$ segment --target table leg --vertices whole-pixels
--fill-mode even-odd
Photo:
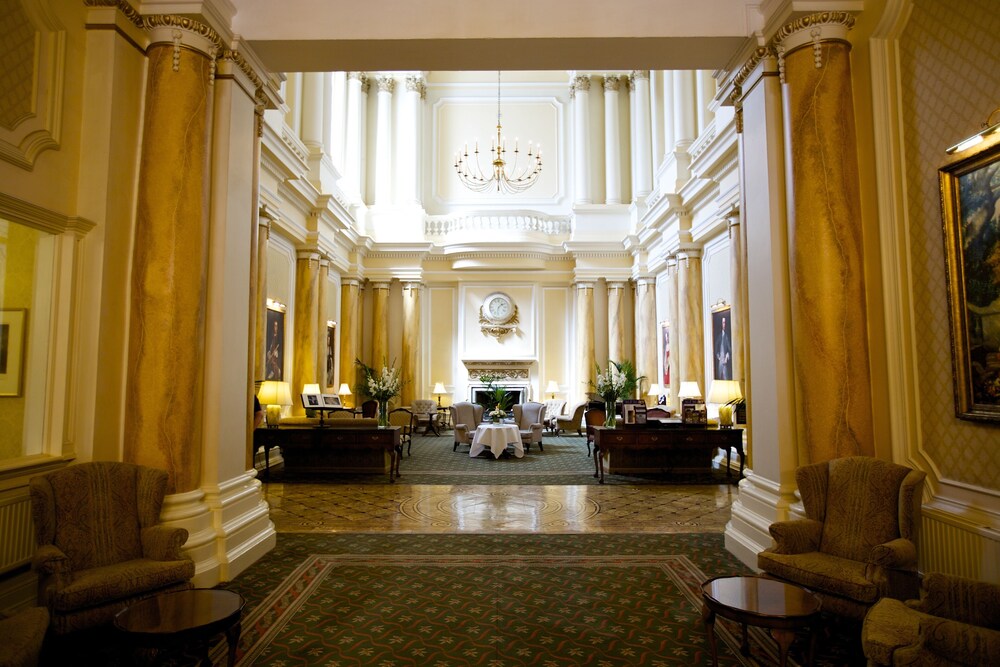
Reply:
[[[726,470],[727,478],[731,478],[731,457],[732,447],[727,446],[726,449],[727,458],[726,459],[727,464],[726,465]]]
[[[225,631],[228,647],[227,667],[234,667],[236,660],[237,651],[241,630],[241,623],[239,621]]]
[[[265,466],[266,478],[269,482],[270,479],[269,468],[269,451],[270,447],[267,445],[264,446],[265,452]]]
[[[747,624],[743,623],[742,622],[741,627],[742,634],[740,652],[745,656],[750,656],[750,648],[748,638]]]
[[[595,469],[594,478],[599,478],[599,466],[597,450],[596,445],[595,445],[593,453],[594,459]]]
[[[397,457],[396,447],[391,445],[390,450],[390,466],[389,479],[390,483],[395,483],[394,475],[398,460]]]
[[[783,629],[771,629],[771,636],[776,640],[779,646],[779,663],[780,667],[785,667],[787,663],[787,657],[789,648],[793,640],[795,635],[794,631]]]
[[[702,619],[706,628],[710,652],[712,659],[712,663],[714,667],[718,665],[716,640],[714,630],[715,613],[709,609],[707,605],[703,605],[702,614]]]

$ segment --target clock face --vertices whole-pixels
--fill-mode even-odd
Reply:
[[[498,323],[504,323],[513,315],[513,305],[511,299],[506,294],[498,293],[490,295],[486,298],[484,306],[485,315],[493,322]]]

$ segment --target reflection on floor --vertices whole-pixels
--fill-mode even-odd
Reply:
[[[636,486],[516,485],[494,486],[460,485],[360,485],[309,483],[264,483],[264,495],[271,508],[270,516],[278,532],[397,532],[420,533],[647,533],[722,532],[730,516],[730,505],[737,491],[730,485]]]

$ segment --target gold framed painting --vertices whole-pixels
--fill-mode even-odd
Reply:
[[[956,417],[969,420],[1000,422],[1000,207],[1000,137],[995,136],[976,147],[959,153],[939,170],[953,362]]]
[[[27,314],[27,309],[0,309],[0,396],[21,396],[23,385],[23,373],[25,349],[25,333]]]

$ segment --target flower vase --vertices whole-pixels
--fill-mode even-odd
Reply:
[[[388,400],[377,400],[378,404],[378,413],[377,417],[378,421],[378,427],[383,428],[389,426],[389,419]]]
[[[490,420],[492,424],[499,424],[500,420],[500,418],[496,416],[491,416]]]
[[[615,409],[616,405],[616,401],[606,401],[605,404],[606,418],[605,423],[605,427],[610,428],[616,428],[617,421]]]

